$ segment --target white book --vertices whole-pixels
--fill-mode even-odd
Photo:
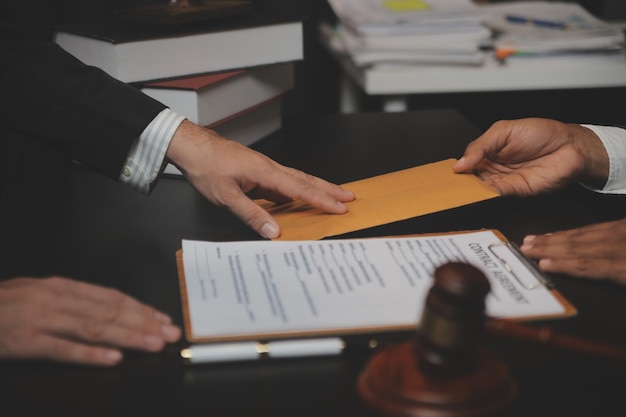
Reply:
[[[242,113],[234,115],[232,118],[224,119],[213,125],[207,127],[214,130],[227,139],[234,140],[246,146],[250,146],[271,134],[279,130],[282,126],[282,99],[279,97],[263,103]],[[164,172],[165,174],[178,175],[182,175],[182,172],[172,164],[167,164]]]
[[[301,60],[303,56],[303,27],[300,21],[260,24],[202,32],[182,33],[162,31],[152,33],[130,29],[110,23],[94,23],[69,26],[58,30],[55,35],[56,42],[67,51],[86,64],[98,67],[119,80],[128,83],[142,82],[215,72],[271,64]]]
[[[202,126],[214,125],[221,121],[283,95],[292,90],[294,86],[294,73],[293,62],[274,65],[205,75],[144,84],[141,88],[142,92],[166,105],[172,110],[185,116],[191,121]]]

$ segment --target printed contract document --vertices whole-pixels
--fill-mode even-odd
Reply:
[[[574,310],[557,292],[543,281],[541,274],[495,230],[478,231],[402,237],[308,241],[271,241],[215,242],[183,240],[179,265],[187,338],[192,342],[207,342],[350,334],[356,332],[407,330],[414,329],[419,321],[425,298],[432,284],[432,272],[442,264],[453,261],[467,262],[483,270],[491,284],[491,292],[486,299],[486,313],[491,317],[522,319],[534,319],[572,315]]]

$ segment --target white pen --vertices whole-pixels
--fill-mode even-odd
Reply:
[[[265,357],[278,358],[339,355],[345,347],[344,341],[339,338],[314,338],[316,339],[280,340],[265,343],[255,342],[238,342],[199,344],[183,349],[180,354],[189,363],[207,363],[252,360],[260,359]]]

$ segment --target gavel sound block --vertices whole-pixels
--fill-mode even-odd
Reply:
[[[434,272],[434,283],[427,296],[419,328],[412,340],[383,349],[374,355],[360,375],[358,381],[358,391],[363,401],[376,411],[389,416],[430,417],[454,417],[493,416],[500,413],[511,405],[517,396],[518,388],[504,362],[480,344],[485,322],[485,297],[490,291],[489,281],[481,271],[468,264],[455,262],[441,266]]]

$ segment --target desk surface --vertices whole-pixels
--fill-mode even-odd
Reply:
[[[34,415],[91,416],[242,416],[261,415],[284,416],[374,416],[358,399],[355,382],[372,352],[350,352],[337,357],[291,359],[212,365],[184,365],[178,354],[182,343],[159,354],[131,353],[120,366],[110,369],[29,362],[0,363],[0,414],[8,416]],[[174,254],[183,239],[230,240],[258,239],[255,235],[231,215],[208,204],[184,180],[163,178],[150,196],[144,196],[78,166],[67,165],[56,174],[54,193],[48,193],[38,215],[17,219],[23,230],[11,258],[4,261],[3,275],[61,274],[117,287],[171,314],[178,323],[183,323]],[[466,143],[478,135],[477,129],[457,113],[445,109],[407,113],[367,114],[286,119],[285,129],[256,147],[281,162],[341,183],[460,155]],[[626,381],[625,367],[571,353],[559,352],[518,342],[491,339],[484,342],[507,362],[521,387],[520,398],[506,416],[623,416],[626,409],[621,399]],[[578,189],[538,198],[520,200],[503,198],[348,234],[354,237],[496,227],[517,243],[524,235],[577,226],[624,213],[625,199],[598,195]],[[626,345],[626,289],[608,283],[554,276],[557,287],[579,309],[578,317],[544,323],[567,333]]]

